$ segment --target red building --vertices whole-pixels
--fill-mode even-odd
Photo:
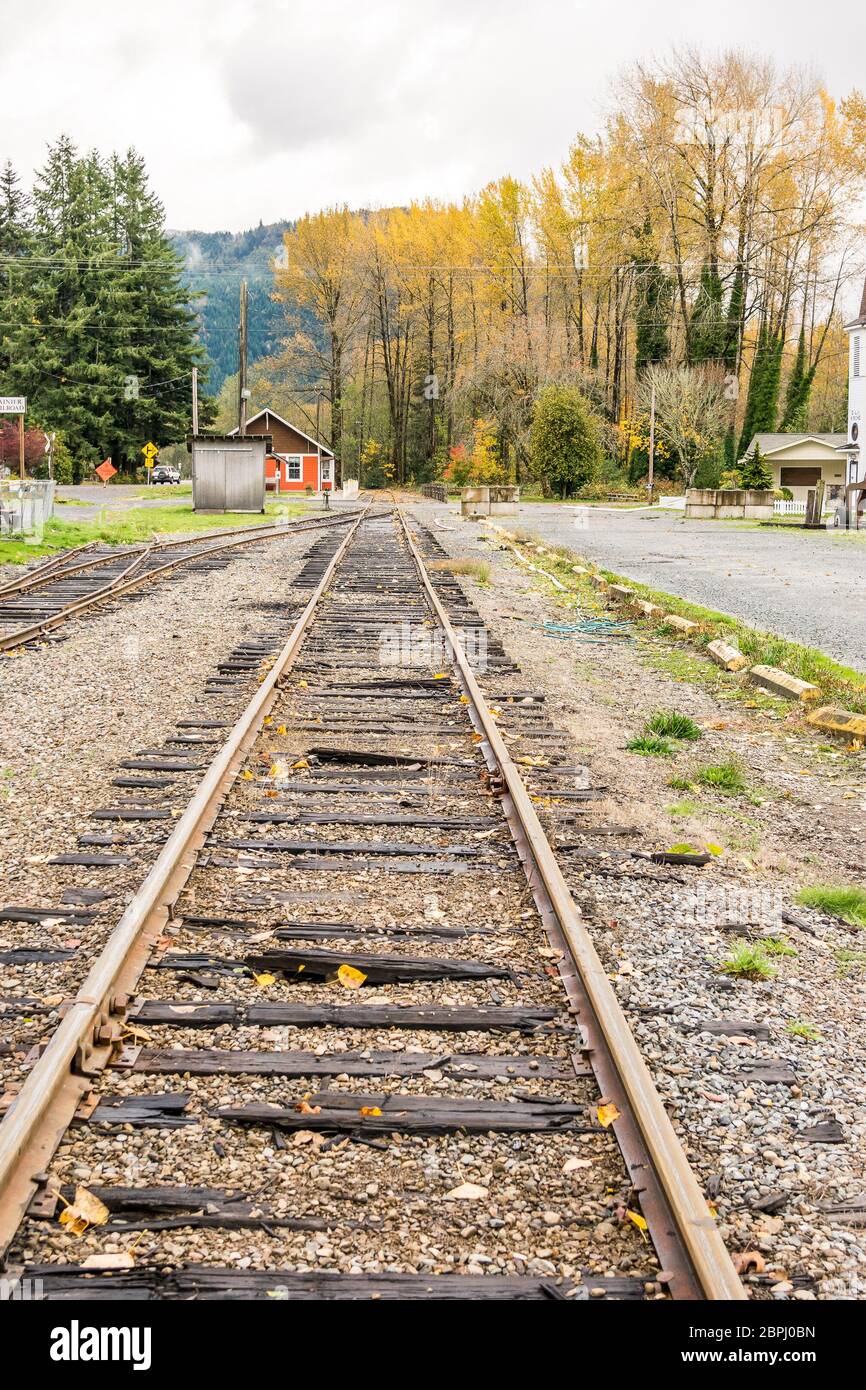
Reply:
[[[334,454],[326,446],[297,428],[271,410],[265,408],[247,420],[247,431],[252,434],[269,435],[273,438],[273,451],[266,458],[266,486],[269,491],[290,492],[302,492],[309,488],[316,492],[334,490]]]

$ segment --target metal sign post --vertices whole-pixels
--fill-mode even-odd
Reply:
[[[25,449],[24,426],[24,416],[26,412],[26,396],[0,396],[0,414],[17,414],[19,418],[19,472],[21,481],[25,479]]]
[[[144,456],[147,473],[148,486],[152,485],[152,473],[159,450],[153,442],[149,442],[140,450]]]

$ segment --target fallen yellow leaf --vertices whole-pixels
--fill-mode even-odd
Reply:
[[[276,983],[276,977],[269,973],[255,974],[254,972],[253,978],[258,985],[263,986],[268,986]]]
[[[102,1225],[109,1219],[109,1210],[104,1203],[85,1187],[77,1185],[73,1202],[66,1204],[58,1219],[76,1236],[81,1236],[92,1225]],[[60,1201],[66,1201],[60,1193]]]
[[[637,1228],[646,1239],[645,1233],[648,1231],[648,1224],[644,1217],[638,1213],[629,1209],[626,1212],[626,1216]]]
[[[244,770],[242,774],[243,780],[253,780],[253,774],[248,770]]]
[[[620,1117],[620,1113],[614,1103],[607,1103],[598,1107],[597,1112],[597,1116],[600,1124],[605,1127],[610,1126],[614,1121]]]
[[[383,1112],[378,1106],[362,1106],[359,1112],[362,1116],[381,1116]]]
[[[352,990],[360,988],[363,984],[367,977],[363,972],[347,964],[342,964],[337,971],[337,978],[343,988]]]

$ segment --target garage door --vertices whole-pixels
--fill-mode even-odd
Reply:
[[[782,467],[780,473],[780,487],[814,487],[821,478],[821,469],[817,467]]]

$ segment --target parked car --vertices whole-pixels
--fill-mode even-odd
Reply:
[[[153,484],[178,484],[181,480],[180,470],[175,467],[168,465],[158,465],[153,469],[152,480]]]

